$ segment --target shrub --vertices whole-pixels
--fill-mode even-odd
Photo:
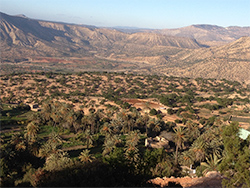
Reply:
[[[167,111],[167,112],[169,115],[173,115],[175,112],[172,108],[168,108]]]
[[[157,115],[157,113],[156,108],[155,110],[154,108],[150,110],[149,114],[152,115]]]
[[[182,123],[182,120],[178,119],[177,120],[176,118],[175,123]]]

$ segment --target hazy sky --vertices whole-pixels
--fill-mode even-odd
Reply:
[[[28,17],[52,21],[61,21],[71,23],[84,24],[100,26],[125,26],[147,28],[175,28],[182,27],[194,24],[209,24],[223,26],[250,26],[250,0],[0,0],[0,11],[11,15],[24,14]]]

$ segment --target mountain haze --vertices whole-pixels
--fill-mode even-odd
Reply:
[[[223,42],[231,42],[240,38],[243,36],[249,36],[250,38],[250,27],[240,27],[234,26],[226,27],[226,28],[215,25],[209,25],[202,24],[198,25],[193,25],[185,27],[175,29],[171,29],[153,30],[152,32],[160,33],[166,35],[182,37],[186,37],[195,39],[198,41]]]
[[[93,26],[70,24],[30,19],[22,15],[16,16],[10,16],[1,12],[0,30],[1,44],[2,73],[8,70],[19,70],[23,69],[44,71],[49,70],[90,71],[120,71],[138,73],[171,75],[177,76],[200,77],[237,80],[243,82],[250,83],[249,75],[250,53],[249,27],[229,27],[225,28],[217,26],[207,25],[194,25],[178,29],[148,30],[137,30],[141,32],[124,32],[108,28],[100,28]],[[217,45],[213,47],[208,47],[213,44]]]
[[[44,55],[60,56],[64,53],[69,55],[83,53],[83,51],[88,54],[86,51],[97,51],[101,53],[108,51],[106,50],[115,51],[118,49],[124,49],[127,45],[131,48],[140,49],[140,46],[146,46],[148,49],[156,46],[169,46],[185,48],[198,48],[201,46],[193,39],[177,37],[172,37],[159,34],[149,33],[142,33],[128,34],[112,29],[98,28],[88,27],[80,25],[67,24],[43,21],[39,21],[17,16],[11,16],[1,13],[1,40],[5,46],[19,47],[34,48],[38,48],[39,53],[44,52]],[[50,52],[52,54],[46,54]]]

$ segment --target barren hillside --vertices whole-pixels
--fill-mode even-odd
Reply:
[[[212,47],[208,49],[200,49],[189,52],[181,52],[171,58],[174,67],[169,68],[169,67],[162,68],[158,71],[169,74],[174,75],[192,77],[201,77],[206,78],[227,79],[241,81],[239,82],[245,81],[246,83],[250,83],[250,76],[249,72],[250,68],[250,37],[242,37],[236,41],[226,45],[218,47]]]
[[[236,80],[242,82],[250,83],[248,70],[250,65],[250,42],[249,37],[244,37],[237,39],[241,36],[249,36],[249,27],[231,27],[225,28],[217,26],[205,25],[195,25],[173,30],[150,30],[141,32],[129,33],[122,32],[114,29],[103,28],[99,28],[92,26],[68,24],[45,21],[35,20],[22,16],[10,16],[1,12],[1,20],[0,25],[2,69],[1,73],[19,72],[28,71],[64,71],[68,72],[81,71],[111,71],[128,72],[144,74],[158,74],[178,76],[198,77]],[[210,43],[217,42],[223,43],[233,41],[224,45],[212,47],[201,45],[200,40],[205,40]],[[168,34],[176,36],[167,36]]]
[[[195,39],[205,44],[211,44],[209,45],[215,44],[219,44],[231,42],[240,38],[243,36],[250,36],[250,27],[240,27],[234,26],[226,27],[226,28],[215,25],[209,25],[201,24],[199,25],[193,25],[185,27],[175,29],[171,29],[153,30],[150,32],[155,32],[160,33],[165,35],[182,37],[186,37]]]
[[[15,16],[11,16],[1,13],[1,40],[5,50],[2,51],[4,57],[10,57],[10,51],[15,51],[16,55],[37,55],[39,54],[47,56],[76,56],[87,55],[91,56],[95,53],[103,54],[107,55],[113,52],[118,53],[122,50],[128,53],[131,51],[141,54],[145,51],[158,46],[167,47],[169,46],[185,48],[198,48],[201,46],[193,39],[178,37],[171,37],[159,34],[147,33],[128,34],[112,29],[98,28],[85,26],[51,22],[34,20],[22,17]],[[22,49],[22,51],[18,51],[17,49]]]

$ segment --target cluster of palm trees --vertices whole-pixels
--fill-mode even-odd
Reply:
[[[209,155],[215,155],[220,158],[222,154],[222,142],[219,127],[212,127],[207,130],[203,130],[195,123],[191,121],[187,121],[185,127],[181,126],[175,126],[172,130],[163,120],[152,118],[147,115],[141,115],[135,108],[130,112],[123,109],[117,112],[112,116],[108,116],[102,111],[93,112],[88,115],[84,115],[82,111],[75,112],[68,104],[51,101],[48,101],[43,104],[43,109],[40,116],[36,116],[34,120],[30,122],[27,126],[25,135],[28,141],[35,142],[38,133],[39,127],[38,125],[42,123],[51,125],[55,127],[59,127],[61,129],[68,129],[75,132],[78,132],[78,138],[85,143],[87,149],[85,155],[90,152],[88,150],[93,144],[94,140],[93,135],[102,133],[105,137],[103,145],[103,154],[104,156],[110,153],[114,149],[117,144],[121,143],[120,135],[129,134],[126,136],[131,142],[127,141],[125,146],[126,148],[126,154],[128,157],[132,153],[136,154],[137,150],[138,138],[139,132],[148,135],[158,135],[161,131],[166,130],[170,131],[174,135],[175,151],[174,158],[175,156],[175,164],[190,165],[197,162],[200,164],[208,159]]]
[[[205,130],[200,129],[193,123],[189,121],[186,125],[188,126],[182,127],[178,126],[174,128],[174,133],[175,131],[174,138],[176,147],[175,160],[175,164],[179,163],[182,165],[188,166],[196,164],[197,165],[206,164],[203,162],[207,161],[209,165],[210,164],[210,160],[212,160],[211,156],[216,160],[222,156],[223,147],[222,136],[219,131],[221,131],[221,127],[209,127],[211,128],[204,131]],[[180,155],[179,156],[179,152],[180,148],[182,151]]]
[[[9,159],[10,161],[16,157],[15,149],[23,154],[27,152],[36,157],[45,160],[40,166],[47,171],[61,170],[75,165],[75,163],[66,152],[62,150],[62,145],[64,141],[60,135],[66,130],[73,132],[76,138],[82,141],[86,147],[79,155],[78,158],[83,164],[90,164],[102,158],[114,165],[113,163],[121,163],[131,169],[131,172],[150,174],[152,176],[167,176],[181,174],[180,165],[187,166],[191,165],[200,168],[200,174],[203,175],[210,171],[220,169],[220,163],[224,164],[226,158],[225,149],[226,145],[223,136],[226,129],[219,124],[216,126],[208,126],[201,128],[195,123],[191,121],[187,121],[184,126],[178,126],[175,124],[166,123],[160,119],[153,118],[146,114],[142,115],[135,108],[130,111],[122,109],[111,114],[107,114],[103,111],[94,111],[86,115],[81,111],[75,112],[70,105],[54,101],[46,101],[43,105],[43,110],[33,115],[26,127],[24,135],[14,135],[10,142],[8,147],[4,147],[10,150],[9,155],[6,153],[3,165],[7,166],[6,169],[10,168]],[[147,149],[142,143],[147,136],[154,136],[159,135],[163,130],[172,135],[174,144],[168,151],[162,150],[161,155],[155,156],[154,149]],[[39,137],[39,130],[45,125],[52,127],[52,132],[46,137]],[[92,150],[95,147],[102,147],[102,157],[97,157]],[[32,165],[34,172],[36,168]],[[11,160],[8,157],[13,155]]]

